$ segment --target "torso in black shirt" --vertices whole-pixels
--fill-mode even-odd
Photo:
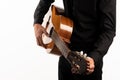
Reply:
[[[71,39],[71,44],[74,48],[79,49],[83,49],[90,50],[90,48],[92,48],[94,43],[97,38],[98,34],[100,30],[98,20],[99,22],[97,5],[97,0],[63,0],[64,2],[65,13],[67,17],[70,17],[74,22],[74,28],[73,33]]]

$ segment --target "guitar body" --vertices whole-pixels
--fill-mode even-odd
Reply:
[[[61,14],[61,9],[58,8],[53,5],[52,4],[51,11],[52,11],[51,22],[55,30],[59,35],[62,40],[67,44],[71,43],[70,42],[71,35],[73,30],[73,24],[72,20],[71,20],[68,18],[62,15]],[[49,54],[50,53],[57,55],[61,55],[61,53],[57,47],[55,46],[54,42],[50,39],[46,39],[48,41],[45,42],[45,40],[45,38],[43,38],[43,40],[45,43],[46,44],[46,48]],[[49,30],[50,26],[46,25],[46,30],[49,34]]]

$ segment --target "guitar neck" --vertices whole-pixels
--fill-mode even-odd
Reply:
[[[68,53],[71,51],[67,46],[63,40],[62,40],[54,29],[53,26],[50,31],[50,36],[57,47],[65,58],[69,57],[68,56]]]
[[[84,58],[82,54],[81,56],[81,54],[74,51],[72,51],[68,48],[64,42],[63,40],[62,42],[62,40],[54,29],[53,26],[50,31],[50,36],[57,47],[60,51],[61,53],[71,65],[72,69],[71,68],[72,73],[82,74],[86,74],[87,64],[85,58],[85,56]]]

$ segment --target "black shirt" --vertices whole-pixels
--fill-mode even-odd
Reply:
[[[73,35],[72,33],[71,42],[71,46],[73,50],[82,50],[88,53],[88,55],[94,59],[95,61],[96,62],[104,56],[108,50],[112,42],[115,35],[116,27],[116,0],[63,0],[64,4],[65,11],[65,15],[73,20],[74,24]],[[40,1],[35,11],[34,18],[34,24],[37,23],[41,24],[43,21],[44,16],[47,12],[52,2],[54,2],[54,0],[40,0]]]

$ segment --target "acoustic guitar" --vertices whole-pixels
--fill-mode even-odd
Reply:
[[[70,38],[72,33],[73,23],[71,19],[70,21],[70,19],[58,14],[58,11],[55,6],[52,6],[52,25],[49,24],[50,18],[49,16],[49,18],[46,26],[46,30],[49,34],[49,36],[51,40],[46,45],[48,49],[51,49],[50,52],[51,53],[59,55],[63,55],[66,59],[71,65],[72,69],[71,69],[73,73],[82,74],[84,74],[86,72],[86,68],[87,64],[86,65],[86,60],[85,60],[87,56],[82,54],[84,53],[82,52],[72,51],[68,48],[67,44],[71,43],[70,42]]]

